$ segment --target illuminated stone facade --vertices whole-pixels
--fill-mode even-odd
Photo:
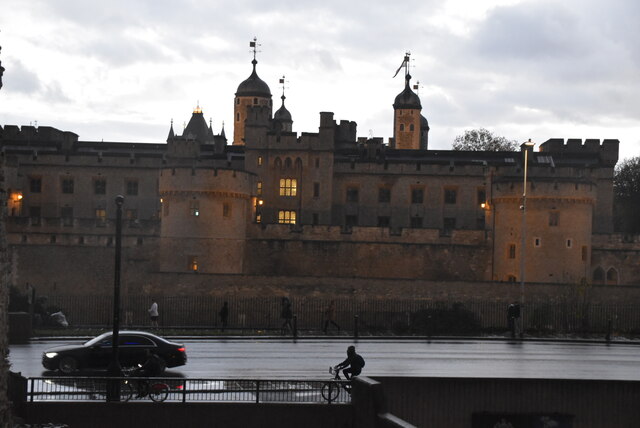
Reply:
[[[198,107],[182,135],[176,135],[171,127],[166,144],[142,144],[79,141],[75,134],[46,127],[5,126],[2,149],[7,161],[9,239],[12,253],[14,285],[29,282],[48,292],[74,293],[107,291],[111,276],[116,194],[124,195],[124,261],[123,285],[126,293],[201,293],[203,287],[242,283],[242,290],[250,290],[254,278],[308,278],[325,279],[330,294],[332,278],[386,281],[455,282],[519,282],[523,265],[527,283],[574,284],[584,281],[620,285],[639,283],[637,237],[619,238],[612,230],[613,169],[618,159],[618,140],[548,140],[528,157],[527,223],[522,223],[523,152],[471,152],[428,150],[428,122],[422,115],[419,97],[409,89],[409,75],[394,105],[396,135],[386,144],[379,138],[357,138],[356,122],[334,120],[333,113],[322,111],[317,132],[294,133],[292,117],[283,104],[273,115],[269,86],[257,77],[255,61],[252,76],[240,84],[235,100],[234,144],[228,144],[224,131],[215,135]],[[411,138],[400,137],[400,122],[415,132]],[[526,248],[525,263],[521,265],[523,229]],[[405,124],[399,117],[413,117]]]

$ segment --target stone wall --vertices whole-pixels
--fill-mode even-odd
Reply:
[[[8,371],[9,366],[7,358],[8,356],[8,295],[10,266],[8,256],[8,252],[5,223],[6,219],[6,193],[4,177],[4,171],[5,159],[3,153],[0,158],[0,262],[0,428],[5,428],[10,426],[10,413],[7,393]],[[0,140],[3,138],[0,130]]]

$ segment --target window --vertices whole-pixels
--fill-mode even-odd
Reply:
[[[313,196],[314,198],[318,198],[319,197],[320,189],[320,183],[316,182],[314,182],[313,187]]]
[[[445,204],[456,204],[457,196],[457,191],[454,189],[445,189],[444,194],[444,200]]]
[[[389,203],[391,198],[391,190],[388,188],[379,188],[378,197],[378,202],[381,203]]]
[[[31,206],[29,209],[29,215],[31,223],[31,225],[36,226],[40,226],[41,222],[41,208],[37,206]]]
[[[126,194],[129,195],[138,195],[138,181],[136,180],[127,180],[126,183]]]
[[[263,162],[263,158],[262,156],[258,156],[257,160],[257,164],[258,166],[262,166]]]
[[[199,217],[199,201],[194,199],[190,201],[190,205],[189,212],[191,216]]]
[[[557,211],[552,211],[550,212],[549,213],[549,226],[558,226],[559,220],[559,212]]]
[[[223,217],[227,218],[230,217],[231,213],[231,205],[228,203],[223,203]]]
[[[240,121],[240,114],[238,113],[236,113],[236,121],[240,122],[238,121]]]
[[[358,225],[358,216],[356,215],[346,215],[345,218],[345,225],[349,227],[356,226]]]
[[[62,207],[61,210],[61,215],[63,222],[63,226],[73,226],[73,208],[71,207]]]
[[[317,213],[313,213],[312,216],[312,225],[318,225],[319,223],[319,214]]]
[[[359,189],[356,187],[347,187],[346,192],[346,201],[349,202],[358,202],[359,198]]]
[[[454,218],[444,218],[443,223],[443,235],[446,236],[450,236],[456,225],[456,219]]]
[[[257,184],[257,195],[260,196],[262,195],[263,191],[263,185],[262,181],[258,181]]]
[[[599,267],[595,269],[593,273],[593,281],[597,283],[597,282],[601,282],[600,283],[604,281],[605,274],[603,269],[600,267]]]
[[[424,189],[422,188],[413,188],[411,191],[411,203],[414,204],[422,204],[424,201]]]
[[[30,192],[33,193],[41,193],[42,181],[43,180],[39,177],[31,177],[30,180]]]
[[[73,194],[74,192],[74,182],[73,178],[63,178],[62,181],[62,193],[67,194]]]
[[[422,228],[423,226],[423,217],[415,216],[417,217],[411,217],[410,220],[410,224],[411,228]]]
[[[136,209],[126,209],[125,212],[125,219],[132,221],[136,220],[138,218]]]
[[[284,210],[280,210],[278,214],[278,222],[281,224],[295,224],[296,222],[296,212],[294,211]]]
[[[106,194],[106,180],[104,179],[95,179],[94,182],[94,194],[98,195],[102,195]]]
[[[197,256],[189,256],[189,264],[188,266],[190,271],[197,272],[198,270],[198,261]]]
[[[611,268],[607,271],[606,276],[607,284],[612,284],[616,285],[618,281],[618,273],[616,269],[612,268]]]
[[[516,281],[516,276],[512,275],[508,275],[507,277],[507,281],[513,283],[517,282]]]
[[[404,131],[404,124],[400,124],[400,131]]]
[[[377,226],[380,227],[389,227],[390,223],[390,217],[388,216],[380,216],[378,217]]]
[[[261,212],[257,211],[255,217],[255,222],[257,223],[261,223],[261,219],[262,217]]]
[[[412,132],[413,132],[415,128],[414,129],[414,124],[410,124],[409,130]]]
[[[95,211],[96,225],[99,226],[104,226],[106,222],[106,210],[103,208],[97,208]]]
[[[287,179],[280,179],[280,196],[285,196],[289,197],[292,196],[296,196],[297,190],[297,179],[285,178]]]
[[[539,238],[534,238],[534,246],[536,247],[540,247],[541,245],[541,239]]]
[[[511,259],[515,259],[516,257],[516,245],[514,244],[509,244],[508,251],[508,258]]]
[[[572,239],[567,239],[566,242],[566,247],[568,248],[572,248]]]
[[[253,98],[253,104],[256,105],[258,104],[258,100],[257,98]]]

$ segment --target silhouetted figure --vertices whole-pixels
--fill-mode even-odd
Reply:
[[[225,301],[219,313],[219,315],[223,332],[226,327],[227,327],[228,321],[229,310],[228,306],[228,302]]]
[[[335,301],[332,300],[329,305],[326,309],[324,313],[324,320],[325,318],[323,329],[323,331],[326,335],[330,323],[331,324],[336,327],[338,331],[340,331],[340,327],[335,321],[336,316]]]
[[[364,358],[355,352],[355,346],[352,345],[347,348],[347,358],[341,363],[335,366],[335,369],[338,370],[342,369],[343,374],[347,380],[351,378],[360,374],[365,364]]]
[[[288,332],[293,330],[291,322],[293,315],[290,300],[286,297],[282,297],[282,303],[281,318],[284,320],[281,328],[282,334],[286,334]]]
[[[152,304],[150,308],[148,310],[150,317],[151,322],[151,326],[157,328],[158,326],[158,320],[159,316],[158,305],[156,301],[156,299],[152,299]]]

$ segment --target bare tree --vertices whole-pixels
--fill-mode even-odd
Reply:
[[[637,216],[640,211],[640,156],[624,160],[616,166],[614,174],[614,196],[615,226],[617,231],[628,233],[640,233],[640,217]]]

